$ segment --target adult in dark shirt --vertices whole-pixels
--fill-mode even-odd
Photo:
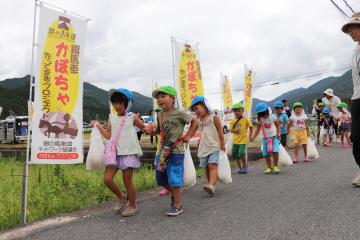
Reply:
[[[290,118],[291,114],[291,113],[288,101],[285,99],[282,100],[282,101],[284,105],[284,109],[283,112],[286,113],[289,118]]]

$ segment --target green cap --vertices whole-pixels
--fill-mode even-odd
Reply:
[[[336,108],[346,108],[347,109],[348,108],[348,104],[344,103],[346,102],[342,102],[336,106],[338,107]]]
[[[322,102],[317,105],[319,106],[324,106],[324,102],[323,104]]]
[[[157,98],[157,95],[160,93],[162,93],[175,97],[177,96],[177,93],[175,89],[171,86],[160,86],[160,87],[152,92],[152,96],[153,98]]]
[[[241,103],[235,103],[232,107],[232,109],[244,109],[244,105]]]
[[[296,102],[293,104],[293,108],[299,107],[303,107],[302,103],[300,102]]]

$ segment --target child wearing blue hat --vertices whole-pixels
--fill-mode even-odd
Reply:
[[[221,122],[218,116],[215,115],[208,103],[206,99],[202,96],[197,96],[191,101],[190,111],[194,112],[197,116],[198,120],[198,127],[200,131],[201,135],[200,142],[198,150],[198,156],[200,159],[200,167],[205,168],[207,180],[208,182],[203,188],[210,196],[214,196],[215,192],[215,186],[217,182],[218,175],[219,150],[225,151],[225,143],[223,131]]]
[[[118,205],[117,212],[126,217],[133,216],[138,212],[138,208],[136,204],[136,191],[132,181],[133,170],[140,167],[139,157],[143,154],[140,146],[134,126],[138,127],[140,129],[144,129],[144,123],[134,114],[128,114],[129,111],[134,100],[132,92],[126,89],[120,88],[118,89],[113,89],[109,91],[110,101],[117,115],[111,114],[110,113],[108,127],[106,128],[102,127],[97,121],[93,120],[91,123],[98,128],[101,134],[108,140],[113,140],[117,138],[117,142],[115,143],[116,151],[116,163],[105,161],[104,184],[118,197]],[[122,177],[127,193],[128,194],[122,193],[118,185],[114,182],[114,178],[119,169],[122,171]],[[129,202],[128,206],[125,205]]]
[[[331,146],[330,139],[330,135],[333,135],[335,132],[335,120],[333,116],[329,114],[331,113],[330,112],[329,108],[325,107],[322,112],[323,114],[324,118],[321,128],[322,126],[323,132],[323,145],[326,146]]]
[[[273,173],[276,174],[280,173],[280,170],[278,166],[279,152],[280,140],[279,142],[280,134],[280,125],[276,117],[272,114],[270,114],[269,108],[267,104],[263,102],[256,105],[256,112],[258,117],[258,121],[257,128],[254,134],[250,139],[251,142],[256,138],[261,130],[263,134],[262,144],[263,154],[265,158],[267,167],[264,173],[267,174]],[[271,155],[273,159],[273,165],[271,159]]]
[[[275,114],[273,114],[277,117],[279,124],[280,122],[281,130],[281,136],[280,141],[282,145],[286,148],[287,148],[287,127],[289,123],[289,118],[284,110],[284,103],[281,101],[276,101],[274,104]]]

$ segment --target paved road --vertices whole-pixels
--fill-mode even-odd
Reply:
[[[339,240],[360,239],[360,189],[352,188],[351,181],[357,171],[350,150],[335,147],[330,149],[319,148],[321,160],[310,163],[301,163],[282,170],[281,175],[264,175],[262,172],[264,168],[263,164],[256,164],[251,167],[248,175],[233,175],[233,183],[229,185],[219,185],[217,195],[213,198],[209,198],[202,190],[200,185],[186,191],[183,195],[183,206],[185,210],[183,215],[173,218],[165,217],[165,211],[169,204],[169,198],[163,197],[155,197],[139,203],[141,211],[137,216],[125,219],[112,212],[108,212],[86,218],[64,225],[32,234],[23,239],[88,239],[147,239],[252,239],[334,239]]]

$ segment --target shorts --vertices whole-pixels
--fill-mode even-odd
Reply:
[[[297,144],[307,144],[308,138],[306,129],[301,129],[303,130],[295,130],[293,131],[293,135],[294,143]]]
[[[246,144],[233,144],[232,149],[232,155],[234,160],[236,160],[245,156],[246,146]]]
[[[138,155],[134,154],[132,155],[116,155],[116,168],[122,170],[124,170],[128,168],[132,168],[135,169],[140,167],[140,161]],[[113,166],[111,165],[106,165],[109,166]]]
[[[346,132],[350,132],[350,124],[348,123],[342,123],[340,127],[340,131]]]
[[[200,160],[200,165],[198,166],[203,167],[207,167],[208,164],[218,164],[219,160],[219,151],[216,151],[212,153],[205,157],[201,157],[199,158]]]
[[[273,145],[274,143],[273,149],[273,153],[277,153],[279,152],[280,142],[277,137],[272,137],[273,139]],[[263,138],[262,141],[262,153],[264,157],[270,156],[269,155],[269,154],[267,150],[266,138]]]
[[[281,134],[281,139],[280,140],[282,145],[285,147],[287,146],[287,134],[285,133],[283,134]]]
[[[157,170],[156,171],[156,180],[158,185],[161,186],[182,187],[184,183],[183,184],[184,166],[184,154],[171,154],[166,164],[166,170],[165,172],[161,172]],[[160,158],[160,154],[155,156],[159,159]],[[158,163],[158,159],[157,161],[157,165]]]

